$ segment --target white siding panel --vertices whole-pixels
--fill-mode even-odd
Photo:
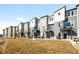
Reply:
[[[55,18],[55,22],[57,22],[65,20],[65,11],[66,7],[64,7],[60,9],[54,13],[54,18],[55,16],[54,20]]]

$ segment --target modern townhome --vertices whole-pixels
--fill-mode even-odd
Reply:
[[[10,26],[8,29],[8,38],[12,38],[13,36],[13,26]]]
[[[3,36],[5,39],[5,29],[3,29]]]
[[[66,6],[62,7],[58,10],[53,13],[53,26],[54,38],[62,38],[63,36],[63,34],[60,29],[61,29],[62,26],[63,28],[63,21],[65,20],[65,16],[66,12],[65,14],[66,8]]]
[[[63,38],[67,39],[65,38],[72,39],[76,37],[79,37],[79,22],[78,24],[79,20],[79,17],[78,19],[79,14],[78,16],[79,12],[79,10],[78,12],[79,8],[78,4],[75,8],[68,10],[66,10],[65,15],[65,20],[63,22],[63,29],[61,26],[61,31],[63,34]]]
[[[19,34],[18,30],[19,32],[19,27],[17,26],[13,26],[13,38],[18,38],[19,37],[18,33]]]
[[[77,20],[79,20],[79,19],[76,18],[78,17],[77,12],[78,14],[77,10],[78,8],[76,6],[75,8],[68,10],[66,10],[65,15],[65,20],[63,22],[63,27],[59,27],[61,28],[62,37],[65,39],[68,39],[66,38],[71,39],[72,39],[76,37],[77,35],[78,37],[78,31],[77,30],[79,30],[79,29],[77,29],[77,26],[79,26],[77,23]]]
[[[40,25],[40,19],[38,19],[37,24],[37,37],[40,38],[40,27],[41,23]]]
[[[6,28],[5,31],[5,38],[8,38],[8,28]]]
[[[54,19],[54,15],[50,15],[52,16],[49,16],[48,21],[48,30],[47,31],[49,36],[47,37],[51,38],[54,38],[54,22],[55,24]]]
[[[61,36],[60,29],[60,25],[63,26],[63,20],[65,20],[64,16],[65,18],[65,10],[64,12],[65,8],[66,7],[63,7],[53,13],[53,15],[49,16],[48,23],[48,30],[49,38],[59,38],[60,34]],[[60,15],[60,13],[61,13],[61,14]],[[61,16],[62,16],[62,17],[61,18]]]
[[[47,33],[48,27],[48,15],[47,15],[40,17],[40,21],[39,19],[40,22],[40,26],[39,24],[40,30],[40,36],[42,37],[46,37],[44,38],[48,37],[48,31]]]
[[[18,26],[11,26],[5,29],[3,29],[3,37],[6,38],[14,38],[18,37],[18,28],[19,30]]]
[[[62,39],[60,38],[65,39],[72,39],[76,37],[79,37],[79,5],[75,5],[77,6],[73,8],[68,10],[67,11],[66,6],[64,6],[57,10],[51,15],[50,16],[46,15],[39,18],[41,19],[39,19],[35,17],[28,22],[23,23],[22,21],[18,26],[19,26],[19,29],[17,29],[17,35],[20,37],[28,37],[29,36],[35,38],[39,37],[50,38],[57,38]],[[14,35],[10,33],[12,33],[11,28],[10,29],[8,28],[4,29],[3,30],[3,36],[6,37],[7,37],[11,35],[11,36]]]
[[[51,29],[50,26],[51,28],[50,23],[52,24],[53,24],[52,27],[52,32],[53,30],[52,34],[54,34],[53,37],[56,38],[61,38],[68,39],[72,39],[78,36],[79,36],[79,22],[78,24],[79,20],[79,6],[78,4],[75,8],[68,10],[66,10],[66,6],[63,7],[53,13],[53,17],[54,17],[52,21],[50,21],[50,16],[48,22],[49,27],[48,27],[50,31]],[[53,23],[51,23],[51,22],[52,22]]]
[[[25,38],[28,38],[30,35],[29,24],[29,22],[25,22],[24,25],[24,30]]]
[[[32,37],[37,37],[37,32],[36,34],[37,30],[38,26],[37,27],[38,23],[38,18],[35,17],[29,21],[29,25],[30,35]]]
[[[24,23],[22,22],[18,25],[19,27],[19,36],[20,38],[25,36],[24,31]]]

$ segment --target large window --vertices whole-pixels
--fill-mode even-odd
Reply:
[[[53,27],[54,24],[50,25],[48,27],[49,30],[54,28]]]
[[[77,11],[75,10],[73,10],[72,13],[72,15],[77,15]]]
[[[52,37],[53,35],[54,37],[54,32],[52,31],[50,31]]]
[[[68,22],[64,22],[64,28],[66,28],[70,26],[70,22],[66,21]]]
[[[60,23],[58,23],[59,28],[60,27]]]
[[[60,15],[60,12],[57,14]]]
[[[52,19],[53,21],[53,16]]]
[[[77,15],[77,10],[74,10],[74,15]]]
[[[65,28],[70,26],[70,21],[69,23],[68,18],[67,18],[63,21],[64,25],[63,23],[64,27]]]
[[[71,11],[71,14],[74,15],[74,11]]]
[[[50,20],[51,22],[51,17]]]
[[[48,19],[50,20],[48,21],[53,21],[53,17]]]
[[[67,14],[67,16],[70,16],[70,11],[68,11]]]
[[[77,14],[77,10],[70,10],[72,11],[67,11],[66,14],[66,16],[72,16]]]

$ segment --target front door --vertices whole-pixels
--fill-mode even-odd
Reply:
[[[67,33],[64,33],[64,37],[62,38],[67,39]]]

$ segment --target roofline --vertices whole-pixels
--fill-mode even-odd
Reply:
[[[33,19],[37,19],[39,18],[35,17],[33,18],[29,21],[29,22],[33,20]]]
[[[76,10],[78,8],[72,8],[74,9],[65,10],[67,11]]]
[[[76,6],[77,8],[79,5],[78,3]]]
[[[13,27],[18,27],[16,26],[12,26]],[[11,27],[11,26],[10,26],[10,27]]]
[[[47,17],[50,15],[46,15],[39,18]]]
[[[51,15],[49,17],[53,16],[55,15]]]
[[[5,29],[9,29],[7,26]]]
[[[24,22],[20,22],[18,25],[22,24],[20,23],[24,24]]]
[[[65,8],[66,11],[66,6],[64,6],[62,7],[56,11],[53,12],[55,13],[64,8]]]
[[[26,23],[30,23],[28,22],[24,22],[24,24]]]

